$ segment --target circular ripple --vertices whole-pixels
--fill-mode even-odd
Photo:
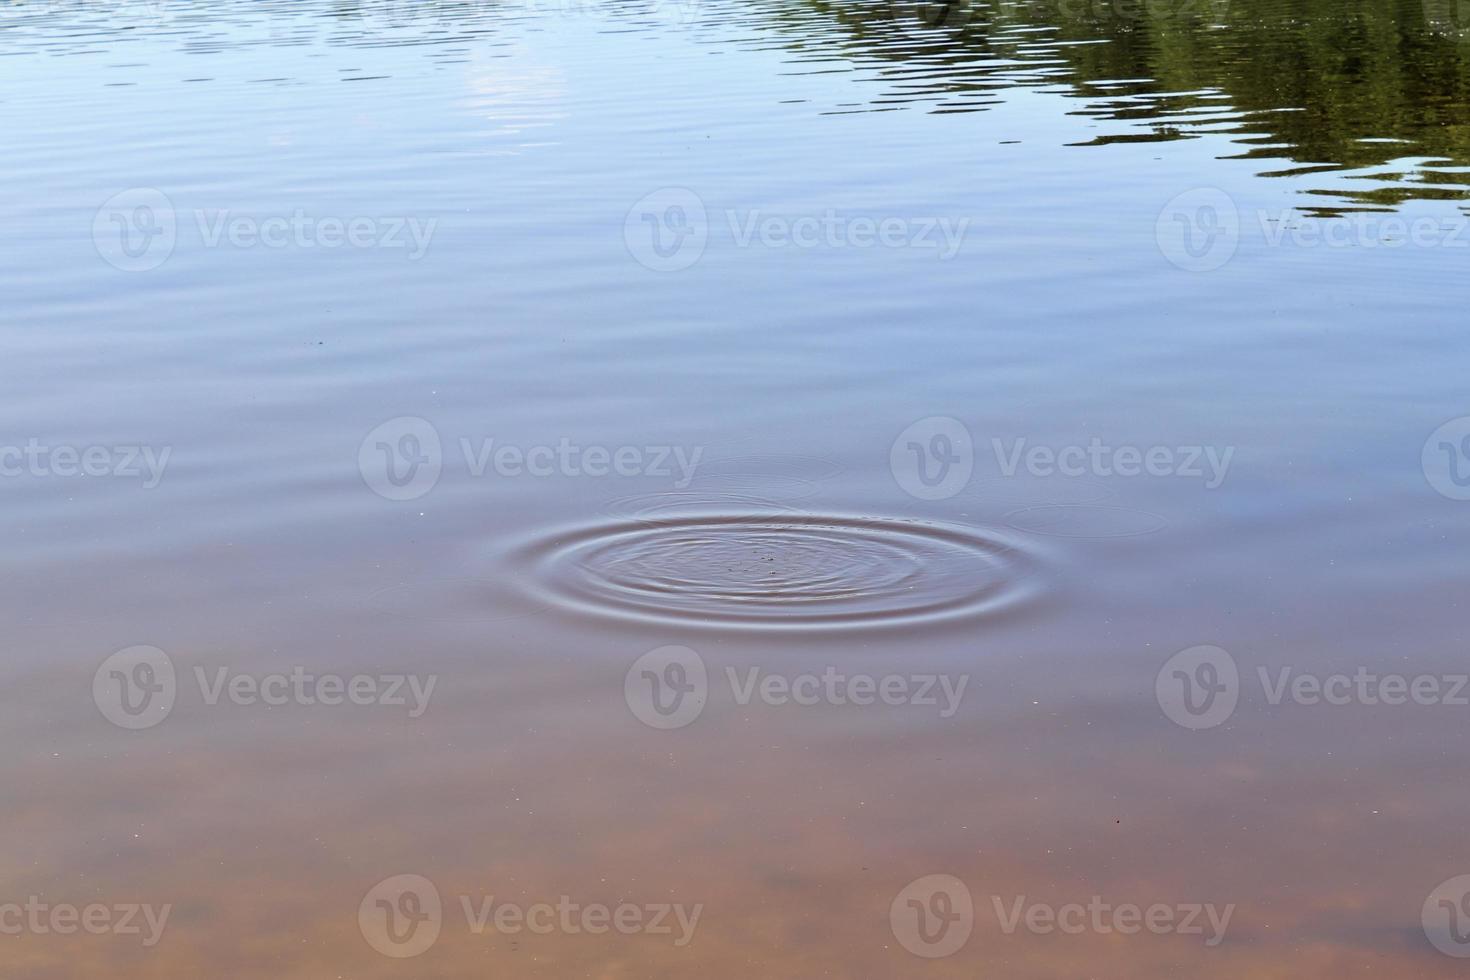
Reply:
[[[637,620],[755,628],[862,627],[994,614],[1025,598],[1032,584],[1030,562],[1014,543],[994,533],[942,525],[885,519],[767,513],[758,515],[694,514],[613,522],[533,542],[519,550],[513,559],[526,573],[520,578],[544,602],[582,612]]]

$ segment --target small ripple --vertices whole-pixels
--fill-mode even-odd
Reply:
[[[515,549],[507,558],[519,582],[539,602],[565,611],[646,622],[745,628],[866,628],[995,615],[1033,595],[1037,587],[1032,558],[1012,540],[992,530],[881,518],[832,515],[724,513],[628,518],[536,538]]]

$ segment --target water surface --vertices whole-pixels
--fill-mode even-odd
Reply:
[[[1452,977],[1462,970],[1441,883],[1468,873],[1458,759],[1466,706],[1272,700],[1258,675],[1451,677],[1463,670],[1469,444],[1466,396],[1470,23],[1453,4],[1316,0],[899,4],[739,0],[692,2],[78,2],[10,3],[0,15],[0,127],[7,136],[0,277],[6,505],[0,538],[7,613],[0,902],[170,904],[162,939],[24,929],[3,939],[13,976],[765,976]],[[693,936],[468,928],[460,901],[702,906]],[[1224,936],[1003,928],[1020,897],[1027,903],[1233,906]],[[336,704],[205,695],[223,676],[435,677],[427,705]],[[959,705],[743,699],[751,675],[965,678]],[[383,955],[371,941],[378,883],[405,873],[432,880],[443,902],[442,932],[412,959]],[[937,873],[962,881],[974,900],[973,935],[946,956],[906,924],[910,884]],[[1227,652],[1239,676],[1229,717],[1177,711],[1173,655],[1204,644]],[[177,689],[169,711],[108,720],[140,660],[103,662],[138,645],[164,651]],[[696,698],[662,716],[639,698],[699,682]],[[55,447],[100,448],[98,476],[75,475]]]

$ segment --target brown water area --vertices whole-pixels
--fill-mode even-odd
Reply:
[[[1470,10],[1441,0],[1056,0],[956,3],[783,0],[539,0],[333,3],[320,0],[22,0],[1,9],[0,376],[0,560],[7,641],[0,674],[0,973],[9,978],[957,977],[1281,980],[1463,977],[1470,951],[1466,546],[1470,541]]]

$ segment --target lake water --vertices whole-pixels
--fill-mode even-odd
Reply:
[[[18,2],[0,12],[0,129],[5,135],[0,563],[5,584],[0,932],[7,977],[940,977],[1462,977],[1470,942],[1470,856],[1464,845],[1465,593],[1470,522],[1470,215],[1470,10],[1448,0],[1055,0],[961,4],[737,0]]]

